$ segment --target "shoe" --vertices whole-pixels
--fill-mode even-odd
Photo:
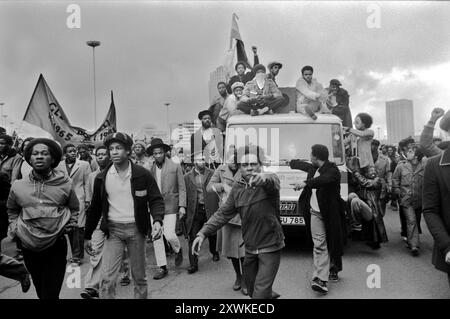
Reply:
[[[414,256],[418,256],[419,254],[419,249],[416,247],[415,247],[411,249],[411,254]]]
[[[381,247],[380,243],[376,242],[368,242],[365,244],[375,250],[380,249]]]
[[[24,293],[28,292],[31,286],[30,275],[28,274],[26,274],[20,282],[21,284],[22,292]]]
[[[233,286],[233,290],[236,291],[240,290],[241,288],[241,281],[240,279],[236,279],[236,280]]]
[[[99,294],[97,290],[93,288],[87,288],[83,290],[80,295],[83,299],[97,299],[99,298]]]
[[[328,291],[327,285],[325,281],[323,281],[316,277],[316,278],[313,279],[312,284],[311,286],[314,291],[322,294],[326,294]]]
[[[314,114],[312,116],[311,114],[311,118],[314,120],[317,120],[317,116]]]
[[[258,115],[262,115],[269,111],[269,109],[267,106],[261,109],[258,109],[257,111]]]
[[[175,266],[177,267],[181,266],[181,265],[183,261],[183,256],[182,249],[181,246],[179,252],[175,253]]]
[[[23,257],[22,253],[17,253],[19,254],[16,254],[13,258],[17,260],[18,261],[23,261]]]
[[[213,254],[213,256],[212,260],[215,262],[219,261],[220,259],[220,257],[218,253],[214,253],[216,254]]]
[[[329,281],[332,282],[338,282],[339,280],[338,273],[333,271],[333,272],[330,271],[329,277]]]
[[[121,286],[126,286],[130,284],[131,282],[130,278],[128,276],[124,276],[120,281]]]
[[[155,274],[153,277],[153,279],[158,280],[163,278],[167,276],[168,274],[168,270],[164,268],[160,268]]]
[[[241,293],[246,296],[248,296],[248,289],[246,288],[241,288]]]
[[[274,291],[272,291],[272,294],[271,299],[278,299],[281,295]]]
[[[269,115],[271,115],[275,114],[273,110],[271,108],[268,112]]]
[[[188,269],[188,274],[192,274],[198,271],[198,266],[190,266]]]
[[[254,109],[253,108],[250,112],[250,115],[253,116],[257,116],[258,115],[258,111]]]

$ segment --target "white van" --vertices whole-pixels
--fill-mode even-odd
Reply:
[[[281,222],[285,228],[305,227],[304,213],[298,209],[298,200],[301,192],[294,190],[291,184],[306,180],[306,173],[299,170],[292,170],[286,162],[296,159],[310,160],[311,146],[315,144],[322,144],[328,147],[330,158],[338,167],[341,172],[341,197],[346,201],[348,196],[347,170],[345,164],[345,156],[341,121],[337,116],[330,114],[317,114],[318,119],[314,120],[305,115],[297,113],[280,114],[256,116],[244,115],[235,115],[228,119],[225,135],[225,162],[230,155],[227,150],[234,147],[238,148],[242,146],[251,144],[260,146],[264,149],[267,161],[262,170],[276,173],[279,177],[281,182],[280,201]]]

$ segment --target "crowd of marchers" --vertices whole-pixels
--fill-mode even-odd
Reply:
[[[269,75],[263,66],[256,63],[251,72],[245,73],[245,64],[236,64],[237,74],[227,83],[218,83],[219,99],[208,109],[197,114],[202,126],[191,136],[191,151],[189,155],[155,137],[148,143],[133,140],[127,133],[117,132],[105,137],[104,144],[94,149],[88,145],[59,144],[48,138],[26,138],[16,147],[12,137],[2,130],[0,136],[1,239],[8,237],[16,243],[17,254],[13,257],[0,254],[0,275],[20,281],[24,293],[33,285],[40,299],[59,298],[67,265],[78,266],[89,263],[81,297],[86,299],[115,298],[117,284],[125,286],[134,283],[134,298],[147,298],[146,245],[152,245],[157,265],[152,279],[160,280],[169,275],[168,255],[174,256],[174,267],[181,267],[187,254],[188,264],[187,273],[192,274],[207,266],[207,262],[199,266],[199,256],[204,239],[208,239],[212,262],[220,261],[221,256],[229,259],[235,273],[229,284],[231,289],[255,299],[279,298],[281,294],[272,289],[282,257],[285,239],[280,217],[280,180],[277,175],[266,171],[265,150],[253,144],[224,151],[223,134],[228,118],[240,112],[255,115],[274,113],[287,102],[274,81],[283,64],[275,62],[268,65]],[[435,108],[418,142],[409,137],[399,141],[398,146],[382,145],[374,137],[371,114],[358,113],[352,122],[348,94],[337,80],[332,80],[329,89],[324,90],[312,77],[313,69],[306,65],[297,84],[296,111],[311,117],[312,124],[319,112],[332,113],[342,119],[345,144],[349,191],[347,199],[341,197],[341,172],[331,160],[327,146],[316,144],[311,147],[310,160],[289,160],[289,167],[307,172],[305,180],[292,186],[299,192],[298,208],[305,218],[307,239],[312,245],[313,269],[310,288],[323,295],[328,292],[328,283],[340,280],[339,273],[343,268],[343,253],[348,239],[365,241],[370,249],[381,249],[388,240],[384,219],[388,204],[399,214],[401,236],[412,257],[420,256],[420,225],[422,214],[435,241],[432,261],[436,268],[450,275],[450,157],[449,142],[434,139],[434,127],[440,118],[440,128],[450,134],[450,112]],[[189,250],[183,253],[182,240],[187,240]]]

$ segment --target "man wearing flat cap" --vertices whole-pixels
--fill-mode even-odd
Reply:
[[[101,218],[100,229],[104,232],[107,238],[103,249],[102,272],[100,287],[100,298],[105,299],[114,299],[116,295],[116,286],[125,246],[129,255],[132,277],[134,284],[134,298],[146,299],[148,294],[147,287],[145,250],[146,236],[151,234],[154,241],[161,238],[164,214],[164,202],[155,179],[148,170],[131,162],[130,157],[133,140],[125,133],[117,132],[106,136],[104,143],[107,148],[112,163],[97,175],[94,181],[94,189],[91,204],[88,208],[85,235],[85,247],[88,254],[93,254],[91,242],[92,235]],[[150,213],[154,222],[151,224]]]
[[[440,108],[435,108],[432,112],[430,120],[425,127],[421,137],[421,145],[432,146],[425,149],[427,154],[432,157],[427,160],[424,173],[422,201],[422,211],[429,230],[434,239],[434,245],[432,258],[432,262],[436,269],[447,273],[450,286],[450,199],[449,195],[450,185],[450,148],[448,142],[441,142],[438,147],[432,144],[432,140],[434,125],[439,118],[443,116],[440,122],[440,128],[450,135],[450,110],[444,114],[444,110]]]
[[[284,103],[284,99],[281,92],[273,81],[266,77],[266,68],[261,64],[257,64],[253,69],[255,73],[255,78],[245,84],[243,95],[237,106],[238,109],[247,114],[253,115],[261,115],[267,113],[271,114],[275,113],[278,108],[282,107]]]
[[[339,117],[342,121],[343,126],[353,128],[351,113],[349,106],[349,95],[347,91],[341,87],[342,85],[339,80],[333,78],[330,82],[329,88],[325,89],[328,91],[328,98],[326,102],[327,106],[331,111],[335,115]]]
[[[198,114],[198,118],[201,122],[201,127],[196,132],[191,135],[191,154],[204,152],[205,160],[206,164],[209,168],[214,169],[218,167],[223,161],[223,136],[220,130],[217,128],[212,127],[211,122],[212,113],[208,110],[204,110]]]
[[[253,69],[249,72],[245,72],[248,66],[250,68],[252,67],[247,63],[243,61],[238,61],[235,66],[236,75],[232,76],[228,82],[227,89],[228,89],[228,93],[231,94],[232,92],[231,86],[236,82],[240,82],[244,84],[245,85],[248,81],[252,80],[255,75],[255,71]],[[258,64],[259,64],[259,59],[257,53],[257,48],[253,45],[252,49],[254,56],[254,66]]]
[[[229,117],[236,114],[243,114],[243,112],[237,109],[237,104],[242,97],[244,88],[244,84],[241,82],[235,82],[232,86],[232,91],[233,93],[229,95],[225,101],[224,106],[220,112],[217,122],[217,128],[224,132],[226,128],[226,124]]]

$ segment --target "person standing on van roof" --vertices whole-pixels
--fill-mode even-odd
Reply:
[[[329,152],[327,147],[323,145],[317,144],[312,146],[311,157],[312,164],[299,160],[290,161],[290,167],[293,169],[299,169],[308,173],[307,180],[298,184],[294,184],[294,190],[305,189],[301,194],[299,201],[299,207],[303,208],[307,225],[309,225],[314,247],[313,251],[314,269],[312,281],[312,289],[317,292],[325,294],[328,292],[327,283],[329,281],[337,282],[339,280],[338,272],[342,270],[342,262],[343,248],[345,241],[345,233],[344,229],[345,217],[345,204],[340,195],[340,174],[339,170],[335,164],[329,161]]]
[[[236,82],[240,82],[244,84],[244,85],[249,81],[253,79],[255,75],[255,70],[253,69],[247,73],[245,72],[247,67],[246,63],[243,61],[238,61],[235,66],[235,70],[237,74],[231,77],[229,81],[227,86],[228,92],[230,95],[232,92],[232,85]],[[257,54],[257,47],[253,45],[252,49],[254,56],[254,64],[252,65],[256,66],[259,62],[259,58]]]
[[[332,114],[338,116],[342,121],[343,126],[352,128],[352,121],[351,112],[349,106],[349,95],[347,91],[341,87],[340,81],[336,79],[332,79],[328,88],[327,89],[329,95],[329,99],[327,101],[327,105],[329,109],[331,109]],[[332,101],[334,103],[328,103]]]
[[[215,98],[212,104],[208,109],[211,112],[212,116],[211,120],[213,125],[217,128],[217,122],[219,115],[219,114],[222,109],[224,105],[224,103],[228,95],[226,83],[224,82],[219,82],[217,85],[218,93],[219,91],[219,96]]]
[[[282,107],[284,103],[284,99],[281,92],[273,81],[273,80],[266,78],[266,69],[261,63],[253,67],[256,74],[254,79],[246,83],[241,101],[237,104],[237,108],[247,114],[253,115],[261,115],[266,113],[273,114],[278,108]]]
[[[315,113],[330,113],[329,109],[327,108],[325,103],[327,96],[327,94],[323,87],[316,79],[312,77],[314,71],[312,66],[304,66],[301,71],[302,75],[297,81],[296,85],[297,99],[296,109],[297,113],[308,114],[312,119],[317,120]]]

